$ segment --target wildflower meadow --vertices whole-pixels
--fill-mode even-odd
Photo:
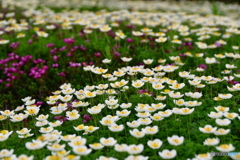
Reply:
[[[240,160],[240,93],[240,5],[236,3],[229,3],[201,1],[167,1],[71,0],[67,1],[61,0],[1,0],[0,5],[0,155],[0,160],[154,160],[166,159],[183,160]]]

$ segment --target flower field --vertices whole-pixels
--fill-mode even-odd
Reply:
[[[0,2],[0,155],[0,160],[149,160],[169,159],[184,160],[219,160],[240,159],[240,93],[240,5],[220,3],[180,1],[126,1],[114,0],[110,1],[76,0],[65,1],[61,0],[33,0],[29,1],[5,0]]]

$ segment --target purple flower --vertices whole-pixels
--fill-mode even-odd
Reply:
[[[84,118],[83,123],[87,123],[94,117],[90,117],[90,116],[86,114],[82,117]]]
[[[54,62],[58,61],[59,57],[55,55],[53,57]]]
[[[34,42],[32,40],[28,40],[28,44],[32,44]]]
[[[63,72],[57,74],[60,76],[65,76],[67,75]]]
[[[39,101],[35,104],[38,106],[42,105],[44,103],[40,101]]]
[[[220,47],[222,46],[221,43],[217,42],[215,42],[215,46]]]
[[[18,47],[20,44],[20,42],[14,42],[10,44],[10,47],[13,48],[18,48]]]
[[[55,63],[57,64],[52,64],[52,67],[55,68],[59,67],[59,64]]]
[[[87,48],[81,45],[80,48],[80,50],[85,51],[86,49]]]
[[[50,48],[54,46],[54,43],[50,43],[45,45],[47,46],[45,47]]]
[[[68,117],[60,116],[55,116],[54,119],[56,120],[60,120],[61,122],[68,121]]]
[[[93,54],[97,57],[101,57],[101,53],[99,52]]]
[[[10,87],[11,85],[12,84],[8,83],[7,82],[6,87]]]
[[[205,70],[207,69],[207,65],[203,64],[201,64],[197,66]]]
[[[63,51],[68,48],[65,46],[61,47],[59,50],[59,51]]]
[[[83,117],[84,119],[88,121],[91,120],[92,117],[88,116],[90,115],[85,114]]]
[[[186,54],[184,54],[180,53],[179,56],[184,57],[186,57]]]
[[[63,41],[68,44],[72,44],[75,43],[75,40],[71,38],[65,38]]]
[[[116,56],[120,56],[121,54],[118,52],[114,52],[115,57]]]

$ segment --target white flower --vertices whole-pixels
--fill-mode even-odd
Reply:
[[[144,62],[144,63],[148,65],[151,64],[152,64],[153,60],[154,59],[147,59],[142,61]]]
[[[117,111],[116,114],[117,116],[122,117],[126,117],[132,112],[127,110],[123,110],[121,111]]]
[[[193,107],[198,106],[202,104],[202,102],[192,101],[186,101],[188,102],[184,102],[184,105],[187,107]]]
[[[77,110],[73,109],[75,110],[69,111],[66,112],[66,116],[68,117],[68,120],[75,120],[79,118],[80,116],[80,115]]]
[[[46,37],[44,38],[48,37],[49,34],[43,31],[37,31],[37,35],[40,37]]]
[[[135,80],[137,81],[132,81],[132,86],[136,88],[139,88],[143,86],[144,84],[145,83],[140,80]]]
[[[39,131],[39,132],[44,133],[48,133],[52,132],[54,128],[52,127],[45,127],[47,128],[41,127]]]
[[[218,119],[218,118],[214,121],[220,126],[227,126],[232,122],[228,119]]]
[[[95,160],[118,160],[118,159],[111,157],[100,156],[100,157]]]
[[[146,133],[144,134],[150,134],[151,135],[155,134],[159,131],[158,126],[154,126],[152,127],[148,126],[146,127],[142,130]]]
[[[213,127],[210,125],[205,125],[205,127],[203,128],[199,127],[199,130],[204,133],[212,133],[216,131],[217,129],[217,127]]]
[[[99,28],[101,32],[107,32],[111,30],[111,27],[107,26],[109,25],[105,25]]]
[[[77,139],[72,139],[68,144],[69,146],[73,148],[83,146],[86,144],[87,140],[84,138],[75,138]]]
[[[170,95],[169,96],[172,98],[180,98],[184,96],[184,94],[182,94],[179,92],[174,92],[176,93],[172,92],[168,94]]]
[[[124,62],[129,62],[133,59],[131,58],[125,57],[121,57],[121,60]]]
[[[216,111],[221,112],[228,112],[229,111],[229,107],[217,106],[218,107],[214,107]]]
[[[40,114],[42,115],[39,115],[36,119],[39,121],[47,120],[49,116],[48,114],[46,115]]]
[[[106,63],[110,63],[112,61],[109,59],[105,59],[101,61],[106,64]]]
[[[167,105],[162,103],[154,104],[152,103],[151,106],[155,109],[162,109]]]
[[[72,94],[76,91],[74,90],[76,89],[69,88],[61,90],[62,93],[66,95]]]
[[[132,106],[132,103],[123,103],[119,106],[124,109],[129,108]]]
[[[4,160],[6,156],[7,157],[11,157],[13,155],[14,149],[9,150],[5,149],[2,149],[0,152],[0,158],[2,158]],[[6,159],[7,159],[7,158],[6,157]]]
[[[105,146],[113,146],[117,143],[117,139],[116,141],[113,137],[105,138],[104,137],[100,139],[100,143],[104,145]]]
[[[40,110],[40,107],[34,107],[36,106],[32,107],[28,106],[26,107],[26,111],[24,111],[24,112],[30,115],[37,115]]]
[[[137,138],[141,138],[145,136],[145,132],[143,131],[139,131],[138,129],[134,129],[129,131],[131,135]]]
[[[172,159],[176,157],[177,153],[177,151],[173,149],[174,150],[169,151],[171,150],[164,149],[162,152],[158,152],[161,158],[162,157],[164,159]]]
[[[217,138],[209,138],[205,140],[203,144],[206,145],[211,146],[219,144],[220,140]]]
[[[111,130],[113,132],[118,132],[123,130],[125,128],[123,127],[125,126],[121,125],[114,124],[108,127],[110,131]]]
[[[130,154],[137,154],[141,153],[144,149],[144,145],[142,144],[137,145],[133,144],[131,146],[130,144],[127,148],[127,152]]]
[[[184,106],[185,101],[183,100],[185,99],[174,100],[176,99],[173,100],[176,105],[180,106]],[[186,93],[185,92],[185,94],[186,94]]]
[[[150,139],[147,143],[148,146],[153,149],[158,149],[162,146],[163,142],[159,139],[154,139],[152,142]]]
[[[30,129],[24,128],[18,131],[16,131],[18,135],[19,134],[22,135],[27,134],[32,130]]]
[[[67,95],[63,96],[60,96],[60,100],[64,102],[67,102],[71,100],[72,99],[72,95]]]
[[[63,145],[57,144],[50,144],[52,145],[48,145],[47,148],[48,150],[56,152],[64,150],[64,149],[66,145],[64,143]]]
[[[159,121],[165,119],[162,117],[157,113],[156,113],[152,116],[150,116],[151,119],[155,121]]]
[[[239,115],[236,113],[231,113],[226,112],[224,113],[224,117],[225,117],[229,119],[234,119]]]
[[[168,87],[175,90],[179,89],[181,89],[186,85],[184,83],[176,83],[172,84],[173,85]]]
[[[33,160],[34,158],[33,154],[32,156],[28,156],[24,154],[20,154],[22,155],[18,156],[18,160]]]
[[[118,152],[123,152],[127,151],[127,147],[129,147],[125,144],[115,144],[114,146],[114,150]]]
[[[78,146],[80,147],[75,147],[73,148],[73,152],[79,155],[87,155],[91,153],[92,149],[89,149],[85,146]]]
[[[163,43],[167,41],[167,38],[165,37],[160,37],[154,40],[158,43]]]
[[[236,149],[235,148],[232,144],[223,144],[215,148],[219,151],[222,152],[230,152]]]
[[[186,115],[191,114],[194,110],[194,108],[191,109],[187,108],[181,108],[178,110],[178,114],[182,115]]]
[[[131,155],[128,156],[128,157],[123,160],[148,160],[149,158],[150,157],[145,157],[141,155],[135,155],[137,156]]]
[[[111,105],[116,105],[118,103],[118,99],[114,100],[116,99],[108,99],[110,100],[105,100],[105,103],[108,105],[113,106]]]
[[[139,118],[137,121],[141,123],[143,125],[148,125],[152,123],[152,120],[149,118]]]
[[[131,122],[127,122],[127,125],[132,128],[136,128],[140,126],[141,124],[141,123],[137,121],[133,121]]]
[[[223,114],[222,112],[216,112],[218,113],[214,112],[209,112],[211,113],[207,115],[211,118],[220,118],[224,115]]]
[[[100,143],[92,143],[94,144],[89,144],[90,148],[97,150],[101,149],[105,146]]]
[[[213,156],[212,157],[211,153],[203,153],[205,154],[200,154],[196,155],[196,159],[199,160],[212,160]]]
[[[43,148],[48,142],[43,142],[39,140],[34,140],[33,138],[32,142],[26,142],[25,145],[28,150],[34,150]]]
[[[216,58],[213,57],[213,58],[206,57],[205,60],[206,63],[208,64],[212,64],[217,62]]]
[[[164,111],[159,111],[158,114],[163,117],[170,117],[168,116],[172,115],[172,111],[170,110],[166,110]]]
[[[15,114],[14,111],[6,110],[4,111],[0,111],[1,114],[8,117],[13,116]]]
[[[222,128],[220,128],[213,133],[216,135],[225,135],[229,133],[230,131],[230,129],[226,129],[226,130]]]
[[[161,84],[163,83],[156,82],[154,83],[152,83],[152,87],[156,90],[160,90],[164,88],[165,86]]]
[[[218,97],[222,99],[228,99],[232,98],[232,94],[218,94]]]
[[[168,137],[167,139],[170,144],[176,146],[181,145],[184,141],[184,137],[182,136],[180,137],[176,135],[171,136],[173,137]]]

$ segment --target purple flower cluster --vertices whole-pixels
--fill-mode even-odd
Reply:
[[[77,63],[69,62],[69,66],[72,67],[80,67],[81,65],[81,63]]]
[[[71,38],[66,38],[62,40],[64,41],[64,42],[69,45],[70,44],[76,43],[75,42],[75,40]]]
[[[55,116],[54,119],[56,120],[60,120],[61,122],[68,121],[68,118],[63,116]]]
[[[44,74],[45,76],[45,74],[49,68],[47,65],[42,66],[41,68],[37,66],[36,67],[32,67],[30,70],[29,76],[33,77],[35,79],[41,78]]]
[[[9,55],[8,53],[8,58],[0,60],[0,70],[3,70],[3,72],[6,76],[6,78],[4,79],[0,79],[0,83],[6,82],[6,86],[9,87],[11,86],[11,82],[12,82],[19,77],[19,75],[26,73],[24,72],[26,71],[22,70],[23,66],[32,59],[32,56],[28,55],[22,57],[14,53],[10,53]]]

